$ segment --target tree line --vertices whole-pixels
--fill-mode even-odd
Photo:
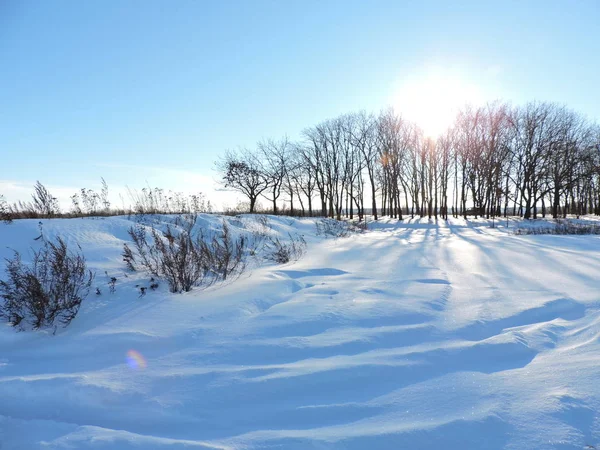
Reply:
[[[368,210],[376,220],[380,216],[402,219],[404,215],[448,218],[449,213],[455,216],[493,217],[511,215],[532,219],[549,214],[556,218],[570,214],[600,214],[600,128],[580,114],[558,104],[534,101],[517,108],[498,101],[478,107],[467,106],[458,112],[454,122],[444,134],[434,139],[427,136],[419,127],[391,108],[376,114],[361,112],[341,115],[304,129],[299,140],[294,143],[287,138],[262,140],[255,148],[227,152],[216,162],[223,186],[243,194],[247,199],[250,212],[255,212],[259,197],[267,200],[276,215],[285,201],[291,214],[318,215],[340,219],[343,215],[362,220]]]

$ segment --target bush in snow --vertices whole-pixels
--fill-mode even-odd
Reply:
[[[364,232],[368,230],[368,226],[366,220],[362,220],[354,224],[353,223],[351,227],[355,233],[360,233]]]
[[[210,273],[217,279],[226,279],[232,274],[241,273],[245,267],[245,255],[247,244],[247,240],[243,235],[236,239],[232,237],[227,223],[223,221],[221,230],[209,240],[201,239],[205,256],[208,263],[207,268]]]
[[[316,230],[316,234],[320,236],[343,237],[347,236],[349,232],[347,223],[333,219],[324,218],[319,220],[315,222]]]
[[[20,254],[15,251],[13,258],[7,260],[6,272],[8,276],[7,281],[0,281],[0,297],[4,300],[0,307],[0,316],[8,320],[11,325],[25,328],[26,324],[36,329],[53,325],[58,322],[66,327],[77,314],[83,300],[88,294],[94,277],[91,271],[87,269],[85,258],[81,253],[71,253],[62,239],[58,238],[55,243],[46,241],[40,251],[34,251],[32,262],[28,264],[23,263]]]
[[[122,255],[123,259],[129,271],[136,271],[135,260],[135,256],[132,251],[130,247],[126,244],[124,244],[124,249]],[[129,231],[130,236],[132,233],[133,229],[132,227]]]
[[[268,230],[271,228],[270,225],[268,216],[264,215],[257,215],[253,217],[255,217],[255,221],[261,226],[263,230]]]
[[[287,263],[293,260],[297,260],[304,254],[306,247],[306,243],[303,237],[299,236],[295,238],[289,234],[290,242],[281,242],[279,238],[269,238],[268,242],[265,245],[265,259],[281,264]]]
[[[44,185],[37,181],[32,196],[32,201],[28,202],[20,201],[5,207],[11,219],[35,218],[50,217],[55,217],[60,214],[60,208],[57,200]]]
[[[238,223],[238,227],[247,229],[250,233],[247,237],[250,255],[254,256],[257,249],[262,248],[264,243],[270,235],[272,229],[268,217],[263,215],[253,215],[253,216],[230,220],[230,223]]]
[[[34,193],[32,196],[32,204],[40,216],[52,217],[60,213],[58,201],[43,184],[38,181],[34,187]]]
[[[219,233],[208,239],[201,233],[194,237],[192,231],[196,221],[196,215],[189,215],[178,230],[167,226],[166,231],[162,232],[153,227],[150,228],[150,240],[146,228],[142,226],[132,227],[129,232],[135,248],[135,252],[125,244],[123,258],[129,269],[135,270],[139,266],[154,275],[166,279],[171,292],[188,292],[195,286],[210,284],[216,281],[226,279],[232,274],[243,271],[246,242],[243,236],[235,240],[231,235],[228,225],[224,222]]]
[[[138,264],[153,275],[165,278],[169,285],[171,292],[189,291],[205,275],[204,260],[200,243],[194,240],[190,234],[184,231],[174,234],[169,226],[163,234],[152,227],[150,234],[153,241],[149,242],[146,228],[142,226],[130,228],[129,233],[134,243],[136,254],[131,251],[125,243],[123,256],[128,268],[135,270]]]
[[[596,223],[587,224],[566,220],[557,220],[554,226],[537,227],[519,228],[515,230],[515,234],[520,235],[543,235],[547,234],[558,235],[600,235],[600,225]]]
[[[212,212],[212,206],[210,201],[206,199],[205,195],[201,193],[185,195],[181,192],[166,191],[159,187],[152,188],[148,186],[144,188],[140,191],[128,189],[128,194],[133,207],[132,213],[137,215],[158,214],[187,214],[208,213]]]
[[[317,235],[323,236],[340,237],[345,237],[353,233],[360,233],[366,230],[366,222],[360,222],[356,225],[349,222],[326,218],[324,218],[319,220],[315,223]]]
[[[223,215],[232,216],[237,216],[241,214],[245,214],[250,213],[250,202],[239,201],[234,207],[225,206],[223,211]],[[255,206],[255,210],[258,209],[263,209],[258,200]]]
[[[11,217],[8,205],[3,195],[0,195],[0,221],[7,222],[5,223],[9,223],[12,221],[12,217]]]

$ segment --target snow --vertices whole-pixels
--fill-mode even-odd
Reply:
[[[181,295],[168,293],[166,285],[140,298],[134,285],[149,282],[146,274],[126,274],[120,254],[132,222],[127,217],[43,220],[44,235],[79,243],[97,277],[94,285],[102,288],[102,296],[89,295],[77,318],[65,329],[18,333],[7,325],[0,326],[0,449],[52,449],[348,449],[575,449],[600,444],[600,236],[523,236],[510,233],[519,223],[476,221],[385,220],[371,224],[368,233],[337,239],[315,236],[315,219],[270,218],[267,229],[252,217],[227,218],[236,234],[259,229],[282,239],[298,233],[305,236],[309,249],[300,261],[282,265],[255,262],[239,279]],[[39,245],[38,220],[19,220],[10,225],[0,224],[0,257],[10,257],[12,248],[22,252]],[[144,356],[146,368],[126,363],[130,349]],[[200,226],[217,228],[222,217],[201,216]],[[109,294],[107,281],[117,276],[116,293]],[[167,220],[155,218],[160,227]]]

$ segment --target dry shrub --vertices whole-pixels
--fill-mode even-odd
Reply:
[[[351,234],[366,232],[367,227],[366,222],[359,222],[355,224],[348,222],[328,218],[324,218],[319,220],[315,223],[316,227],[316,234],[322,236],[339,238],[340,237],[346,237]]]
[[[600,235],[600,224],[594,223],[588,223],[590,224],[576,222],[568,220],[557,220],[554,225],[539,227],[521,228],[517,228],[514,233],[518,235],[596,235]]]
[[[30,326],[35,329],[51,326],[59,323],[66,327],[76,316],[83,300],[88,295],[94,276],[87,268],[84,256],[80,253],[71,253],[63,239],[59,238],[54,242],[44,242],[43,248],[33,253],[33,261],[29,264],[23,263],[21,256],[16,250],[12,259],[7,259],[6,272],[8,276],[7,281],[0,281],[0,297],[4,300],[0,307],[0,316],[8,320],[11,325],[23,328]]]
[[[225,280],[233,274],[238,274],[243,272],[247,242],[243,236],[236,239],[232,237],[228,224],[223,220],[221,230],[209,239],[200,233],[194,237],[192,231],[196,221],[196,215],[188,215],[182,223],[180,229],[168,227],[164,233],[151,226],[149,235],[146,228],[142,226],[131,227],[128,232],[133,241],[135,252],[125,244],[123,258],[129,269],[136,270],[138,266],[151,273],[166,280],[171,292],[189,292],[194,286],[209,285],[220,280]]]
[[[289,262],[298,260],[304,253],[306,249],[306,242],[302,236],[295,237],[289,234],[290,242],[283,242],[278,238],[269,238],[268,242],[265,245],[265,259],[280,264],[284,264]]]

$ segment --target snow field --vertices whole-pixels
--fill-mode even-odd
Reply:
[[[181,295],[169,293],[165,284],[140,299],[135,286],[149,281],[146,273],[126,274],[120,254],[132,222],[126,218],[43,220],[44,235],[65,237],[68,243],[78,242],[96,274],[103,295],[90,294],[77,318],[65,330],[17,333],[8,326],[0,326],[0,449],[158,449],[201,448],[236,449],[466,449],[571,449],[600,444],[600,364],[600,236],[514,236],[500,224],[492,229],[487,221],[384,220],[371,225],[368,233],[332,240],[315,235],[315,219],[269,218],[268,230],[252,217],[226,218],[235,234],[257,230],[285,239],[289,233],[303,234],[309,246],[303,259],[282,266],[255,261],[241,278]],[[22,220],[9,225],[0,224],[0,257],[10,256],[10,247],[25,253],[36,244],[38,221]],[[127,364],[127,353],[132,349],[144,357],[146,368]],[[216,229],[222,218],[202,215],[197,226]],[[118,278],[115,294],[109,294],[105,272]]]

